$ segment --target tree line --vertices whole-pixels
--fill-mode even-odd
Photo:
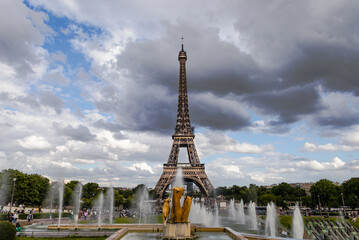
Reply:
[[[238,200],[243,199],[243,201],[247,203],[250,201],[256,202],[259,206],[265,206],[272,201],[278,206],[286,208],[291,204],[297,202],[305,206],[313,208],[317,207],[326,208],[342,208],[344,203],[345,206],[355,209],[359,207],[359,178],[352,178],[338,186],[338,185],[327,179],[321,179],[313,184],[310,189],[310,194],[307,194],[306,191],[298,186],[294,187],[287,183],[283,182],[270,188],[263,186],[258,186],[250,183],[250,187],[233,185],[232,187],[217,187],[213,195],[217,196],[222,195],[228,200],[233,198]]]
[[[60,184],[57,182],[52,182],[47,178],[37,174],[29,174],[23,173],[17,170],[8,169],[0,171],[0,206],[8,205],[11,201],[12,192],[13,190],[13,203],[17,206],[23,203],[25,206],[40,207],[49,207],[53,202],[53,207],[57,207],[59,200],[59,188]],[[95,199],[99,196],[101,192],[106,193],[108,189],[100,186],[96,183],[90,182],[82,185],[82,196],[81,200],[83,208],[92,208]],[[137,191],[142,190],[145,186],[141,184],[132,189],[114,188],[114,202],[115,206],[122,206],[125,208],[130,208]],[[74,192],[76,191],[76,187],[79,183],[79,181],[71,181],[63,185],[63,202],[64,206],[74,206]]]
[[[338,208],[343,206],[344,199],[344,205],[353,208],[359,207],[359,178],[352,178],[339,186],[327,179],[322,179],[318,181],[311,186],[309,196],[304,190],[299,187],[293,187],[289,184],[284,182],[270,188],[253,184],[246,186],[218,187],[212,194],[212,198],[221,195],[228,200],[233,198],[238,200],[242,199],[246,204],[250,201],[256,202],[259,205],[263,206],[272,201],[277,205],[285,208],[292,203],[299,202],[304,206],[313,208],[319,205],[322,207]],[[9,169],[0,171],[0,205],[6,205],[10,203],[14,181],[16,178],[14,192],[13,201],[16,205],[23,204],[26,206],[49,207],[52,195],[54,207],[57,206],[58,198],[58,182],[52,182],[46,177],[36,174],[29,174],[23,173],[17,170]],[[151,199],[156,199],[156,194],[154,190],[149,191],[144,184],[139,184],[136,188],[130,189],[114,188],[114,202],[115,206],[122,206],[126,209],[134,205],[141,192],[147,191]],[[87,208],[91,208],[95,200],[102,191],[105,195],[107,189],[99,186],[97,183],[90,182],[82,185],[82,207]],[[64,185],[64,206],[74,206],[73,197],[78,181],[70,181]],[[200,193],[194,193],[193,196],[200,197]]]

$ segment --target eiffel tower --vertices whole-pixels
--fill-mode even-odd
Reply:
[[[181,167],[184,181],[195,183],[199,188],[204,196],[209,197],[210,193],[214,190],[213,186],[205,172],[205,166],[201,163],[196,150],[194,142],[194,130],[190,123],[187,88],[186,69],[186,65],[187,55],[183,48],[183,41],[182,43],[182,48],[179,54],[178,58],[180,65],[179,81],[178,104],[178,110],[175,131],[172,136],[173,142],[169,157],[167,163],[163,165],[163,172],[155,188],[158,198],[162,199],[164,192],[175,179],[178,169]],[[180,148],[187,148],[189,163],[178,163],[178,157]]]

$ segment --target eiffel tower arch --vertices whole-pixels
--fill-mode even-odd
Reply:
[[[191,127],[189,113],[187,88],[186,69],[186,65],[187,55],[183,48],[183,42],[182,44],[182,48],[179,54],[178,59],[180,64],[179,79],[178,106],[176,125],[174,134],[172,135],[173,143],[167,163],[163,165],[163,172],[155,188],[157,194],[159,198],[162,198],[165,191],[168,187],[175,179],[178,169],[181,167],[184,181],[195,183],[199,188],[204,196],[209,197],[214,188],[205,171],[205,166],[201,163],[197,153],[194,141],[195,136],[193,127]],[[188,156],[189,163],[178,163],[178,156],[181,148],[186,148]]]

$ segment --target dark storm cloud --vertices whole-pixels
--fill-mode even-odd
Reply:
[[[94,123],[94,125],[95,127],[105,129],[112,132],[119,132],[121,129],[120,125],[114,123],[108,122],[106,122],[102,119]]]
[[[313,43],[303,43],[300,48],[302,53],[297,56],[295,56],[283,70],[283,79],[286,79],[285,85],[304,84],[314,82],[322,85],[326,90],[331,91],[352,92],[359,97],[359,49],[355,46],[348,46],[340,44],[328,44],[315,42]]]
[[[321,116],[315,117],[315,123],[318,125],[323,126],[327,126],[335,128],[346,127],[354,125],[359,123],[358,117],[355,115],[348,115],[346,116]]]
[[[320,95],[313,84],[308,84],[304,86],[296,86],[281,90],[274,90],[261,93],[254,94],[250,94],[244,97],[248,104],[254,106],[258,108],[266,114],[271,115],[278,116],[279,118],[277,122],[273,122],[272,124],[289,124],[295,122],[299,120],[300,116],[311,114],[321,109],[319,102],[320,98]]]
[[[173,129],[177,110],[178,78],[179,72],[178,53],[181,47],[178,33],[183,32],[186,37],[184,47],[188,54],[187,71],[190,112],[194,125],[207,126],[214,129],[236,129],[249,125],[249,116],[245,111],[229,110],[225,103],[199,101],[197,94],[205,92],[212,92],[214,97],[218,95],[225,97],[231,93],[240,94],[246,92],[252,92],[259,88],[264,89],[268,84],[259,77],[259,69],[250,56],[240,51],[232,44],[221,41],[218,36],[218,30],[213,28],[202,28],[185,23],[176,25],[165,24],[166,32],[165,37],[153,41],[133,42],[129,43],[123,53],[118,56],[118,67],[128,71],[133,82],[133,87],[131,93],[122,93],[131,97],[131,103],[121,102],[122,106],[117,110],[117,115],[121,114],[120,109],[126,108],[125,113],[136,116],[137,128],[143,130],[164,130]],[[95,105],[104,110],[105,106],[113,108],[113,104],[105,104],[103,100]],[[132,102],[140,103],[137,107]],[[117,106],[121,106],[119,101]],[[131,106],[123,106],[127,104]]]
[[[178,65],[177,56],[179,49],[178,32],[183,32],[186,37],[184,47],[188,54],[187,69],[187,74],[191,116],[193,124],[214,129],[239,129],[250,125],[250,116],[244,111],[235,111],[237,107],[254,106],[260,114],[277,118],[269,123],[275,132],[288,131],[287,125],[295,122],[306,116],[314,115],[325,108],[321,103],[322,97],[317,88],[321,87],[328,91],[351,92],[358,95],[359,83],[358,79],[359,73],[359,52],[353,47],[340,43],[310,41],[294,42],[296,49],[288,59],[279,63],[277,68],[264,70],[253,60],[251,56],[243,52],[231,43],[221,41],[218,36],[218,30],[214,28],[203,28],[182,23],[177,25],[166,25],[166,31],[164,37],[153,41],[131,42],[118,58],[118,64],[119,68],[128,70],[139,88],[134,94],[146,99],[142,106],[127,108],[133,114],[139,116],[137,128],[144,130],[156,130],[170,127],[174,124],[175,105],[170,105],[165,99],[155,98],[150,94],[144,93],[142,87],[160,86],[171,95],[171,102],[176,101],[178,85]],[[318,117],[314,122],[322,126],[348,126],[357,123],[350,114],[339,118]],[[198,96],[204,93],[211,93],[216,98],[225,98],[231,94],[244,101],[237,100],[237,104],[230,106],[234,110],[230,111],[225,103],[213,102],[204,99],[200,100]]]
[[[118,79],[119,82],[127,82],[124,87],[116,89],[112,86],[105,86],[101,91],[101,98],[95,100],[95,106],[101,111],[115,114],[119,127],[123,129],[148,130],[163,132],[172,132],[177,108],[178,78],[179,66],[177,56],[180,49],[180,36],[184,35],[184,48],[188,55],[187,72],[190,114],[193,125],[225,130],[229,129],[233,130],[256,125],[251,123],[249,107],[271,127],[268,132],[277,133],[289,130],[289,125],[309,116],[316,125],[337,127],[348,126],[356,123],[353,119],[354,113],[339,117],[329,117],[318,113],[329,107],[322,104],[323,94],[319,88],[325,92],[346,92],[358,95],[358,59],[357,38],[358,30],[354,27],[358,19],[356,12],[359,4],[354,4],[353,8],[345,2],[338,4],[321,2],[315,5],[307,1],[295,2],[288,4],[281,1],[265,6],[259,1],[254,1],[250,4],[233,3],[230,13],[238,12],[227,25],[205,25],[198,21],[175,20],[177,21],[161,21],[162,32],[154,38],[131,39],[116,60],[117,67],[126,79]],[[223,34],[231,35],[230,41],[223,40]],[[222,99],[228,100],[228,96],[234,96],[231,101],[218,101]],[[107,126],[108,131],[113,127]]]
[[[69,137],[74,140],[85,142],[87,142],[95,139],[96,136],[92,134],[91,133],[89,129],[86,126],[80,125],[78,127],[74,127],[70,125],[67,126],[63,128],[57,123],[53,123],[53,125],[57,132],[68,137]]]
[[[240,128],[250,125],[250,117],[242,106],[240,101],[235,100],[231,99],[219,98],[211,94],[197,94],[191,98],[193,104],[191,109],[192,120],[194,124],[199,123],[203,126],[216,129],[220,129],[227,130],[225,129],[237,130]]]

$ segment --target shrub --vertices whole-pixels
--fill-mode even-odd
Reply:
[[[0,214],[0,221],[6,221],[8,219],[7,214]]]
[[[45,219],[50,217],[50,214],[48,213],[34,213],[33,215],[33,219]],[[8,220],[7,214],[0,214],[0,221],[4,221]],[[28,214],[26,213],[22,214],[19,214],[18,220],[19,219],[27,219]],[[72,214],[69,212],[63,212],[62,215],[62,217],[68,217]],[[57,212],[53,212],[52,214],[52,218],[58,218],[58,214],[59,215]]]
[[[15,226],[11,223],[7,221],[1,221],[0,224],[0,240],[15,240],[16,238],[16,230]]]

